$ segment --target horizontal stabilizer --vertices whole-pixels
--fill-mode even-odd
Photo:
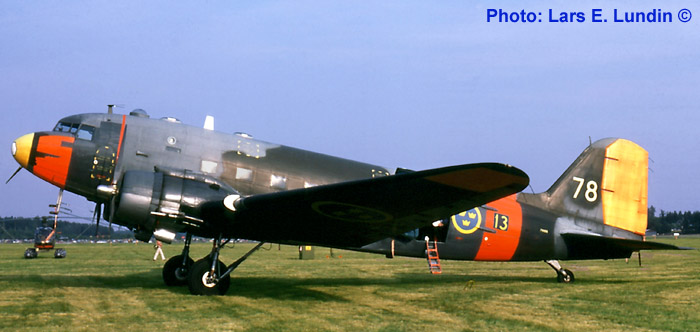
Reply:
[[[590,234],[572,233],[563,233],[562,236],[569,250],[569,255],[568,259],[589,259],[602,258],[606,259],[619,258],[629,258],[632,253],[641,250],[692,250],[695,248],[681,247],[663,243],[628,239],[608,237]]]

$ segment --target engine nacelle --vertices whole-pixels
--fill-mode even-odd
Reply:
[[[114,223],[127,226],[135,229],[135,237],[140,240],[147,241],[155,229],[166,229],[172,232],[180,232],[187,231],[196,234],[205,227],[204,222],[201,218],[201,207],[203,203],[220,200],[231,194],[238,194],[235,190],[221,181],[206,175],[185,170],[173,170],[156,168],[156,172],[142,171],[130,171],[125,173],[115,204]]]

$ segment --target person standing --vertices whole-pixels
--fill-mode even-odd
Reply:
[[[158,239],[156,242],[156,245],[153,247],[157,250],[156,251],[153,258],[154,262],[159,254],[160,254],[161,258],[161,260],[165,260],[164,254],[162,248],[162,244]]]

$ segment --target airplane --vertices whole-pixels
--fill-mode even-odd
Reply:
[[[178,233],[186,233],[182,254],[170,258],[163,267],[163,281],[168,286],[187,285],[193,295],[225,295],[230,285],[230,273],[265,243],[321,246],[401,256],[432,258],[430,252],[439,252],[443,259],[505,261],[546,261],[557,273],[559,282],[574,282],[573,272],[562,268],[557,260],[621,258],[643,249],[682,249],[671,245],[642,241],[646,226],[647,152],[636,144],[622,139],[607,139],[592,143],[547,192],[538,195],[521,193],[529,184],[529,178],[521,169],[502,163],[478,163],[415,171],[399,168],[395,170],[259,140],[245,133],[228,134],[214,130],[214,118],[207,116],[203,128],[186,125],[171,117],[155,119],[139,108],[127,114],[113,114],[111,106],[107,113],[87,113],[61,118],[53,130],[30,133],[13,141],[11,152],[20,166],[10,179],[23,168],[59,188],[59,201],[65,189],[95,203],[98,224],[102,213],[106,221],[128,227],[139,241],[149,241],[152,237],[170,244]],[[219,260],[220,250],[233,238],[259,241],[257,246],[228,266]],[[213,238],[211,253],[196,262],[188,255],[192,236]]]

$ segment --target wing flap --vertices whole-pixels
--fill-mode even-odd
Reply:
[[[493,163],[484,163],[456,166],[369,179],[246,197],[240,201],[235,212],[225,209],[220,201],[215,208],[226,210],[219,216],[229,221],[222,226],[224,232],[229,236],[269,242],[290,243],[304,243],[340,247],[357,247],[403,233],[522,190],[528,185],[529,179],[525,173],[512,166]]]

